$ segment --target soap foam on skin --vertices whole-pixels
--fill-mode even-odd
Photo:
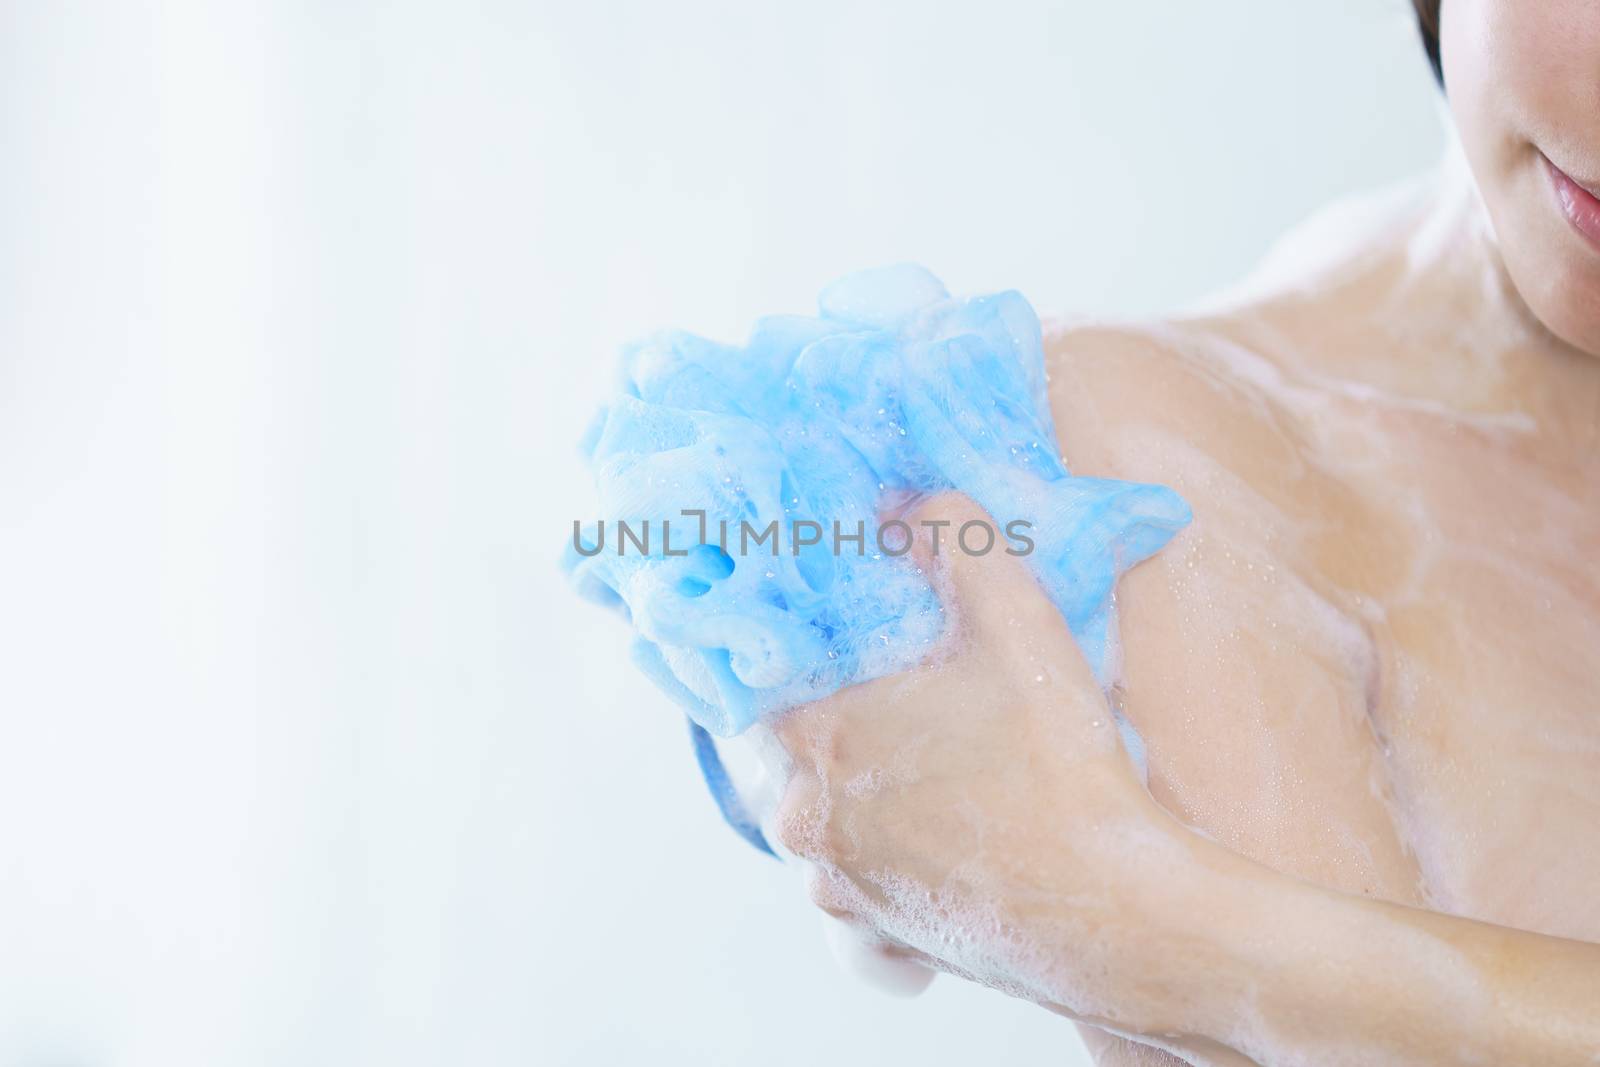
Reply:
[[[878,522],[903,517],[926,495],[955,489],[977,500],[993,520],[994,552],[1007,550],[1011,523],[1020,520],[1034,544],[1025,559],[1069,626],[1101,684],[1110,686],[1117,669],[1113,590],[1118,575],[1162,547],[1191,518],[1187,504],[1165,487],[1071,476],[1062,462],[1047,397],[1039,323],[1030,305],[1016,292],[956,301],[921,267],[901,266],[852,275],[823,290],[819,318],[781,317],[761,320],[743,349],[676,332],[660,334],[624,352],[621,394],[599,420],[588,450],[605,518],[657,530],[651,554],[617,552],[614,532],[586,531],[585,553],[570,545],[566,562],[581,592],[620,609],[636,629],[633,658],[689,715],[701,769],[727,821],[754,846],[772,852],[770,826],[788,770],[787,756],[760,722],[765,716],[858,683],[908,670],[939,652],[951,625],[927,576],[910,560],[879,551]],[[828,938],[842,964],[882,989],[908,996],[926,987],[932,973],[834,922]],[[800,545],[794,535],[796,521],[817,522],[828,534],[866,529],[865,544]],[[886,766],[845,785],[863,795],[913,770]],[[744,733],[753,743],[725,767],[711,737]],[[1125,747],[1142,774],[1144,743],[1120,712],[1114,713]],[[743,542],[744,525],[759,533],[777,521],[777,551]],[[976,946],[968,946],[973,972],[997,982]],[[943,551],[961,551],[961,531],[945,530]],[[658,539],[670,528],[676,556]],[[974,551],[989,539],[975,530]],[[821,828],[827,811],[809,813]]]
[[[908,558],[892,558],[873,543],[879,515],[940,491],[957,490],[975,499],[994,520],[996,551],[1005,550],[1007,525],[1021,520],[1035,548],[1024,558],[1074,634],[1102,685],[1112,682],[1116,659],[1112,590],[1118,574],[1161,548],[1191,518],[1188,506],[1166,487],[1070,476],[1060,457],[1046,396],[1039,319],[1019,293],[953,300],[932,274],[910,265],[863,272],[831,284],[820,296],[820,316],[763,318],[742,349],[677,332],[658,335],[624,352],[621,394],[602,415],[588,452],[605,521],[672,528],[675,556],[617,552],[614,534],[585,533],[588,556],[569,546],[566,562],[580,591],[620,609],[636,629],[634,659],[704,730],[721,737],[737,735],[766,715],[918,664],[943,638],[947,621],[933,588]],[[777,521],[778,550],[738,543],[742,523],[759,532]],[[816,522],[827,532],[819,545],[797,544],[795,522]],[[866,529],[864,551],[846,541],[834,552],[834,523],[847,534]],[[699,543],[699,521],[684,512],[705,512],[705,543]],[[954,551],[957,531],[948,530],[944,551]],[[726,550],[717,543],[724,522],[730,531]]]

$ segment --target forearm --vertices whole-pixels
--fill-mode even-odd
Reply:
[[[1263,1063],[1396,1063],[1595,1064],[1600,1057],[1600,945],[1565,940],[1340,893],[1295,881],[1206,843],[1204,871],[1185,910],[1209,929],[1210,979],[1186,991],[1185,1029]]]

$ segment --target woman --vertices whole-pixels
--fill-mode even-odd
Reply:
[[[1111,713],[1058,616],[1019,563],[1000,554],[929,558],[962,622],[963,640],[941,665],[861,686],[785,716],[776,727],[795,764],[779,820],[779,840],[811,862],[814,899],[891,952],[984,982],[1079,1020],[1099,1063],[1596,1063],[1600,1048],[1600,686],[1600,468],[1600,8],[1586,0],[1417,0],[1418,15],[1459,135],[1453,157],[1428,181],[1361,206],[1330,212],[1287,241],[1254,282],[1208,313],[1145,326],[1059,327],[1048,342],[1061,451],[1078,473],[1172,485],[1195,507],[1193,526],[1122,582],[1119,599],[1125,659],[1117,702],[1148,743],[1148,789],[1118,745]],[[944,497],[926,509],[959,522],[974,506]]]

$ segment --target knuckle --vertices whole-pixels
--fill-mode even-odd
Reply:
[[[837,876],[831,872],[815,867],[808,874],[806,882],[807,896],[813,905],[833,918],[848,922],[855,919],[855,913],[846,894],[842,893],[836,881]]]
[[[859,851],[859,842],[847,824],[852,818],[841,818],[835,797],[825,790],[817,778],[811,775],[802,775],[788,787],[778,809],[773,828],[778,843],[792,855],[821,864],[835,864],[852,859]]]
[[[817,858],[824,840],[825,821],[820,787],[814,776],[800,773],[786,788],[775,818],[774,835],[781,846],[791,854],[804,858]]]

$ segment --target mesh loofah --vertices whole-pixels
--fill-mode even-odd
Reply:
[[[1070,476],[1060,456],[1047,400],[1039,319],[1015,291],[960,301],[926,270],[907,265],[852,274],[822,291],[819,316],[761,319],[743,348],[719,344],[680,332],[665,332],[624,351],[621,393],[601,415],[586,444],[604,519],[575,532],[565,562],[580,592],[622,610],[635,629],[634,660],[709,734],[732,737],[766,714],[917,664],[943,636],[944,616],[929,582],[903,557],[904,530],[879,525],[879,515],[937,491],[957,489],[983,506],[995,522],[987,531],[943,531],[944,549],[1022,553],[1105,685],[1116,665],[1112,590],[1118,574],[1161,548],[1191,518],[1187,505],[1167,487]]]

